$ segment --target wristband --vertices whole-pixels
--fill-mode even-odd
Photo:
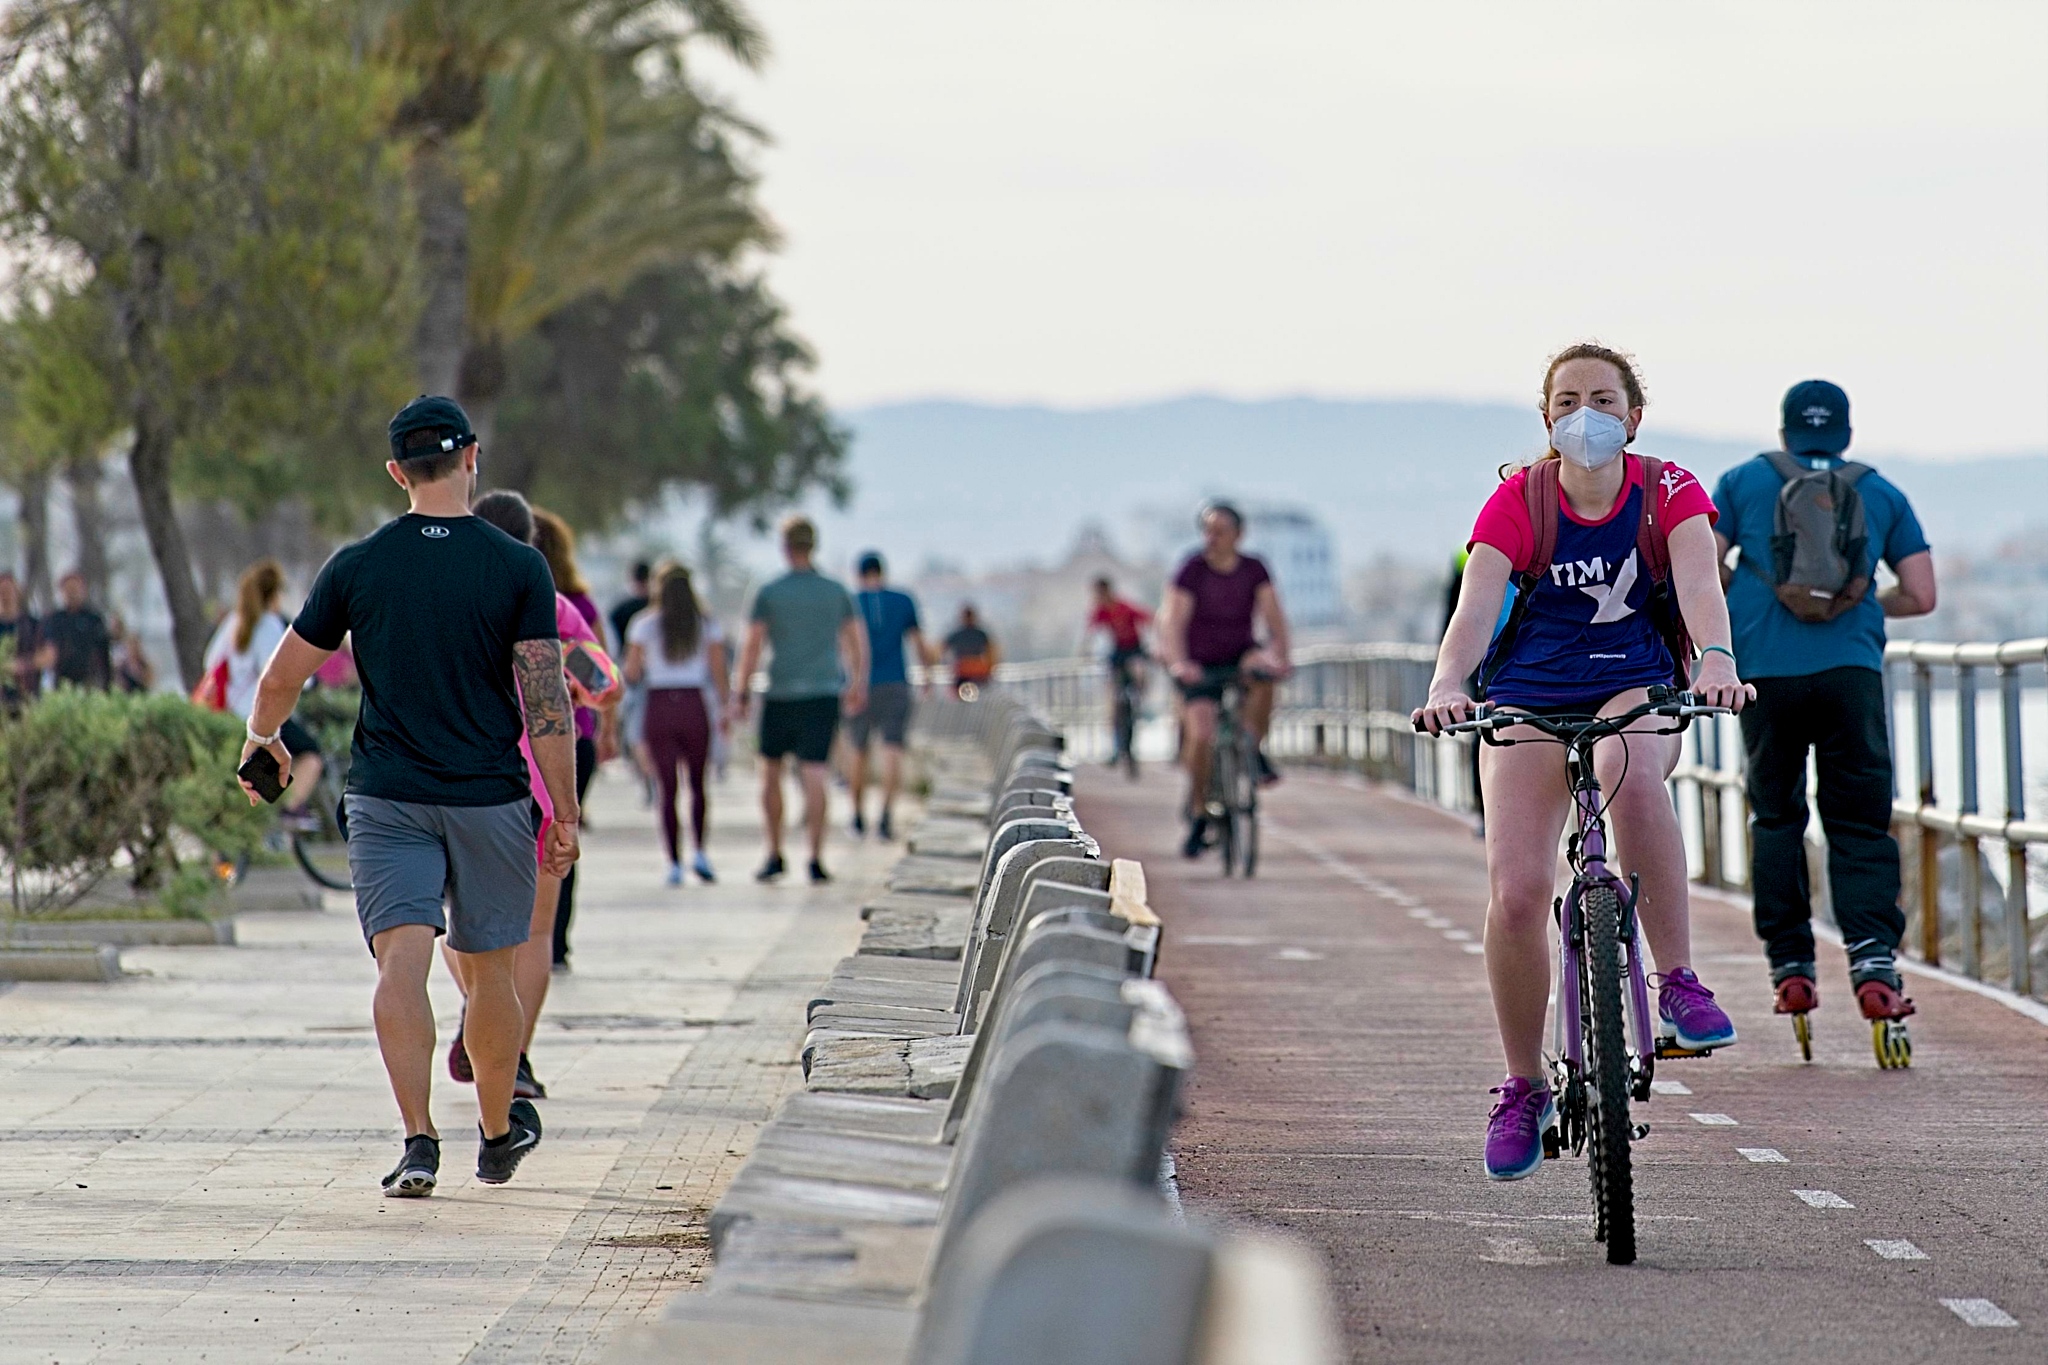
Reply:
[[[1739,664],[1733,651],[1727,647],[1716,644],[1711,644],[1699,649],[1700,659],[1703,662],[1707,654],[1715,652],[1721,653],[1728,657],[1732,664]]]
[[[260,735],[249,725],[245,721],[245,733],[247,740],[265,749],[279,742],[282,728],[268,736]]]

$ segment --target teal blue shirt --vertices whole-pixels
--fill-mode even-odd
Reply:
[[[764,586],[756,596],[750,619],[767,624],[770,651],[768,699],[793,700],[839,695],[845,685],[838,647],[839,632],[844,621],[855,614],[853,601],[843,585],[811,569],[790,572]]]
[[[1746,679],[1810,675],[1844,666],[1881,670],[1886,637],[1885,618],[1874,586],[1855,607],[1829,623],[1801,622],[1777,600],[1770,582],[1775,511],[1783,482],[1765,457],[1759,456],[1726,472],[1715,488],[1714,501],[1721,515],[1715,530],[1741,549],[1741,561],[1726,592],[1740,674]],[[1864,506],[1867,546],[1861,573],[1872,574],[1879,559],[1896,571],[1899,562],[1930,547],[1905,495],[1874,471],[1855,484]],[[1801,457],[1815,470],[1841,464],[1837,457]]]

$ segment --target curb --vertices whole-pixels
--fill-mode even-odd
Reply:
[[[233,946],[236,942],[235,924],[231,916],[217,919],[59,920],[44,922],[16,921],[11,938],[12,944],[79,943],[120,946]]]
[[[105,983],[118,980],[122,974],[116,945],[57,941],[32,945],[15,942],[0,948],[0,981],[90,982]]]

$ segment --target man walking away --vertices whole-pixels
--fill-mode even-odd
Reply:
[[[468,1000],[464,1039],[475,1077],[480,1119],[479,1182],[503,1184],[542,1135],[532,1101],[512,1097],[525,1020],[514,982],[514,954],[527,939],[537,890],[536,811],[519,742],[525,732],[555,811],[539,853],[541,869],[560,876],[579,856],[572,720],[558,632],[553,581],[541,554],[470,514],[478,450],[468,417],[451,398],[422,396],[391,421],[389,474],[407,491],[410,511],[330,558],[259,682],[243,758],[267,749],[288,779],[292,761],[278,734],[306,680],[350,634],[363,694],[346,794],[350,863],[360,922],[379,969],[373,1014],[380,1049],[405,1127],[405,1154],[383,1183],[386,1195],[415,1198],[433,1192],[441,1147],[428,1106],[436,1029],[426,987],[436,938],[445,932]]]
[[[865,835],[864,804],[869,739],[879,733],[882,748],[881,765],[882,801],[876,829],[881,840],[893,839],[893,802],[900,788],[903,752],[912,706],[905,650],[906,639],[920,663],[928,667],[937,663],[924,638],[916,602],[908,593],[885,586],[885,563],[878,553],[868,552],[858,564],[860,590],[856,597],[870,651],[869,684],[866,707],[848,720],[848,779],[854,803],[852,830],[856,836]]]
[[[1742,713],[1753,840],[1752,881],[1756,930],[1767,946],[1779,1013],[1803,1014],[1817,1006],[1815,954],[1804,838],[1808,824],[1807,753],[1814,752],[1834,914],[1848,949],[1852,980],[1863,1014],[1880,1025],[1913,1012],[1894,961],[1903,932],[1898,846],[1889,831],[1893,786],[1882,682],[1885,618],[1927,614],[1936,604],[1935,575],[1927,541],[1905,496],[1872,468],[1842,459],[1851,439],[1848,396],[1831,382],[1809,379],[1788,391],[1782,407],[1782,450],[1760,455],[1723,475],[1713,497],[1722,514],[1715,531],[1725,565],[1731,546],[1741,551],[1726,593],[1742,675],[1756,684],[1756,703]],[[1875,592],[1874,565],[1881,559],[1897,577],[1896,585]]]
[[[971,605],[962,605],[958,625],[945,639],[943,645],[945,654],[951,658],[955,695],[965,696],[969,687],[979,688],[988,685],[999,662],[999,652],[994,640],[980,622],[975,608]]]
[[[112,677],[111,638],[104,616],[88,602],[88,587],[84,575],[74,570],[59,579],[58,588],[62,606],[43,621],[40,667],[54,674],[54,682],[105,691]]]
[[[756,879],[771,882],[787,872],[782,850],[784,761],[794,755],[804,795],[804,815],[810,853],[809,875],[813,884],[830,881],[822,860],[827,814],[827,766],[840,714],[857,715],[865,709],[869,650],[858,612],[844,586],[818,572],[812,563],[818,535],[810,520],[797,515],[784,522],[781,535],[789,572],[763,587],[756,597],[740,662],[736,714],[744,721],[752,704],[751,681],[765,647],[770,651],[769,684],[762,706],[759,741],[768,856]]]

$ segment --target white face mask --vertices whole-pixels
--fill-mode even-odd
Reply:
[[[1550,435],[1551,446],[1564,458],[1589,470],[1598,469],[1611,461],[1622,452],[1628,441],[1627,426],[1615,416],[1586,407],[1580,407],[1553,423]]]

